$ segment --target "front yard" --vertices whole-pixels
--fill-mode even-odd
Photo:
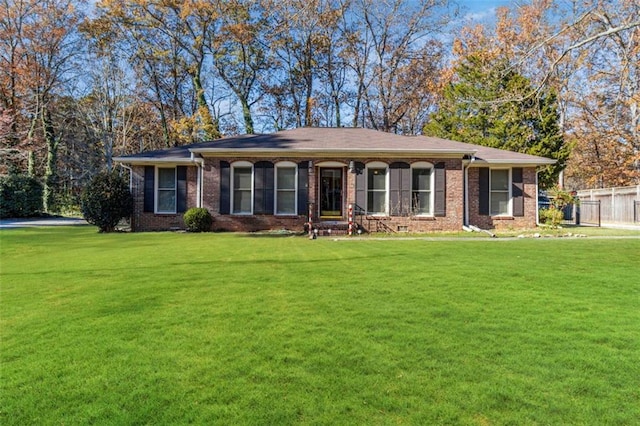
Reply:
[[[1,257],[0,330],[0,423],[7,424],[332,424],[637,424],[640,419],[640,239],[555,238],[504,240],[479,238],[472,240],[343,240],[228,234],[189,234],[179,233],[97,234],[94,227],[0,230]]]

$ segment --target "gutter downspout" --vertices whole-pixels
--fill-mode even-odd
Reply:
[[[130,175],[129,176],[129,190],[132,191],[133,185],[133,175],[132,168],[122,163],[119,163],[119,166],[129,171]]]
[[[470,166],[475,160],[475,156],[471,156],[466,165],[465,165],[463,159],[463,206],[464,204],[463,213],[463,229],[469,226],[469,199],[468,170]]]
[[[539,207],[538,203],[539,191],[538,180],[538,176],[541,171],[542,170],[538,169],[536,171],[535,178],[536,176],[535,183],[535,191],[536,195],[535,208],[535,216],[536,226],[540,226],[539,215]]]
[[[126,165],[122,163],[119,163],[119,166],[129,171],[129,190],[132,195],[133,195],[133,171],[131,167]],[[130,226],[132,231],[137,227],[138,219],[136,211],[135,206],[134,207],[132,216],[130,219]],[[134,224],[135,221],[135,226]]]
[[[202,207],[203,203],[203,193],[202,186],[203,178],[204,160],[201,156],[196,157],[196,155],[191,151],[191,162],[198,166],[196,177],[197,175],[197,196],[196,194],[197,206],[198,208]]]
[[[540,169],[537,169],[536,172],[536,226],[540,226],[540,210],[538,207],[540,204],[540,200],[537,198],[540,197],[540,191],[538,188],[538,174],[540,174]]]

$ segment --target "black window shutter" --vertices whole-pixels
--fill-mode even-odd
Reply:
[[[219,214],[229,214],[230,212],[230,163],[226,161],[220,161],[220,199]]]
[[[177,181],[177,213],[184,213],[187,209],[187,166],[178,166],[176,171]]]
[[[154,199],[155,183],[154,184],[155,176],[155,166],[144,166],[144,199],[143,212],[154,212],[154,207],[155,203]]]
[[[274,210],[274,164],[266,161],[261,161],[254,164],[254,214],[273,214]]]
[[[366,210],[366,183],[365,164],[361,162],[355,162],[354,166],[356,174],[356,204],[361,208]]]
[[[298,183],[297,206],[299,215],[308,215],[308,190],[309,186],[308,177],[308,161],[303,161],[298,164]]]
[[[441,217],[446,216],[446,167],[444,162],[440,162],[435,165],[434,170],[434,216]]]
[[[489,215],[489,173],[490,169],[485,167],[478,169],[479,175],[479,215]]]
[[[410,178],[410,166],[408,163],[400,162],[395,162],[389,165],[390,181],[389,179],[390,187],[389,199],[390,205],[390,214],[397,216],[407,215],[409,213],[410,205],[410,187],[411,183]]]
[[[523,168],[512,168],[512,188],[513,210],[513,216],[524,216],[524,193],[523,172]]]

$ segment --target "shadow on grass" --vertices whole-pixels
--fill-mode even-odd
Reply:
[[[307,234],[303,232],[297,232],[285,230],[280,230],[278,231],[262,231],[245,234],[245,236],[252,238],[275,238],[296,237],[301,237]]]
[[[165,265],[175,268],[182,267],[207,266],[214,267],[221,267],[227,265],[264,265],[285,264],[285,265],[298,264],[344,263],[344,259],[338,258],[327,258],[305,259],[294,258],[284,259],[280,258],[268,259],[248,259],[226,260],[214,260],[167,263]],[[154,264],[153,266],[143,266],[112,268],[97,268],[73,269],[41,271],[37,272],[29,271],[11,273],[2,273],[3,277],[17,276],[40,275],[46,276],[51,274],[70,273],[89,273],[93,275],[123,271],[134,270],[137,272],[146,270],[155,271],[159,268]],[[391,257],[403,257],[403,254],[386,254],[349,256],[349,260],[364,261],[372,261],[372,259],[387,259]]]

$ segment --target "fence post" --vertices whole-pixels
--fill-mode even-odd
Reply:
[[[612,186],[611,197],[611,219],[609,219],[613,222],[616,222],[616,188]]]

